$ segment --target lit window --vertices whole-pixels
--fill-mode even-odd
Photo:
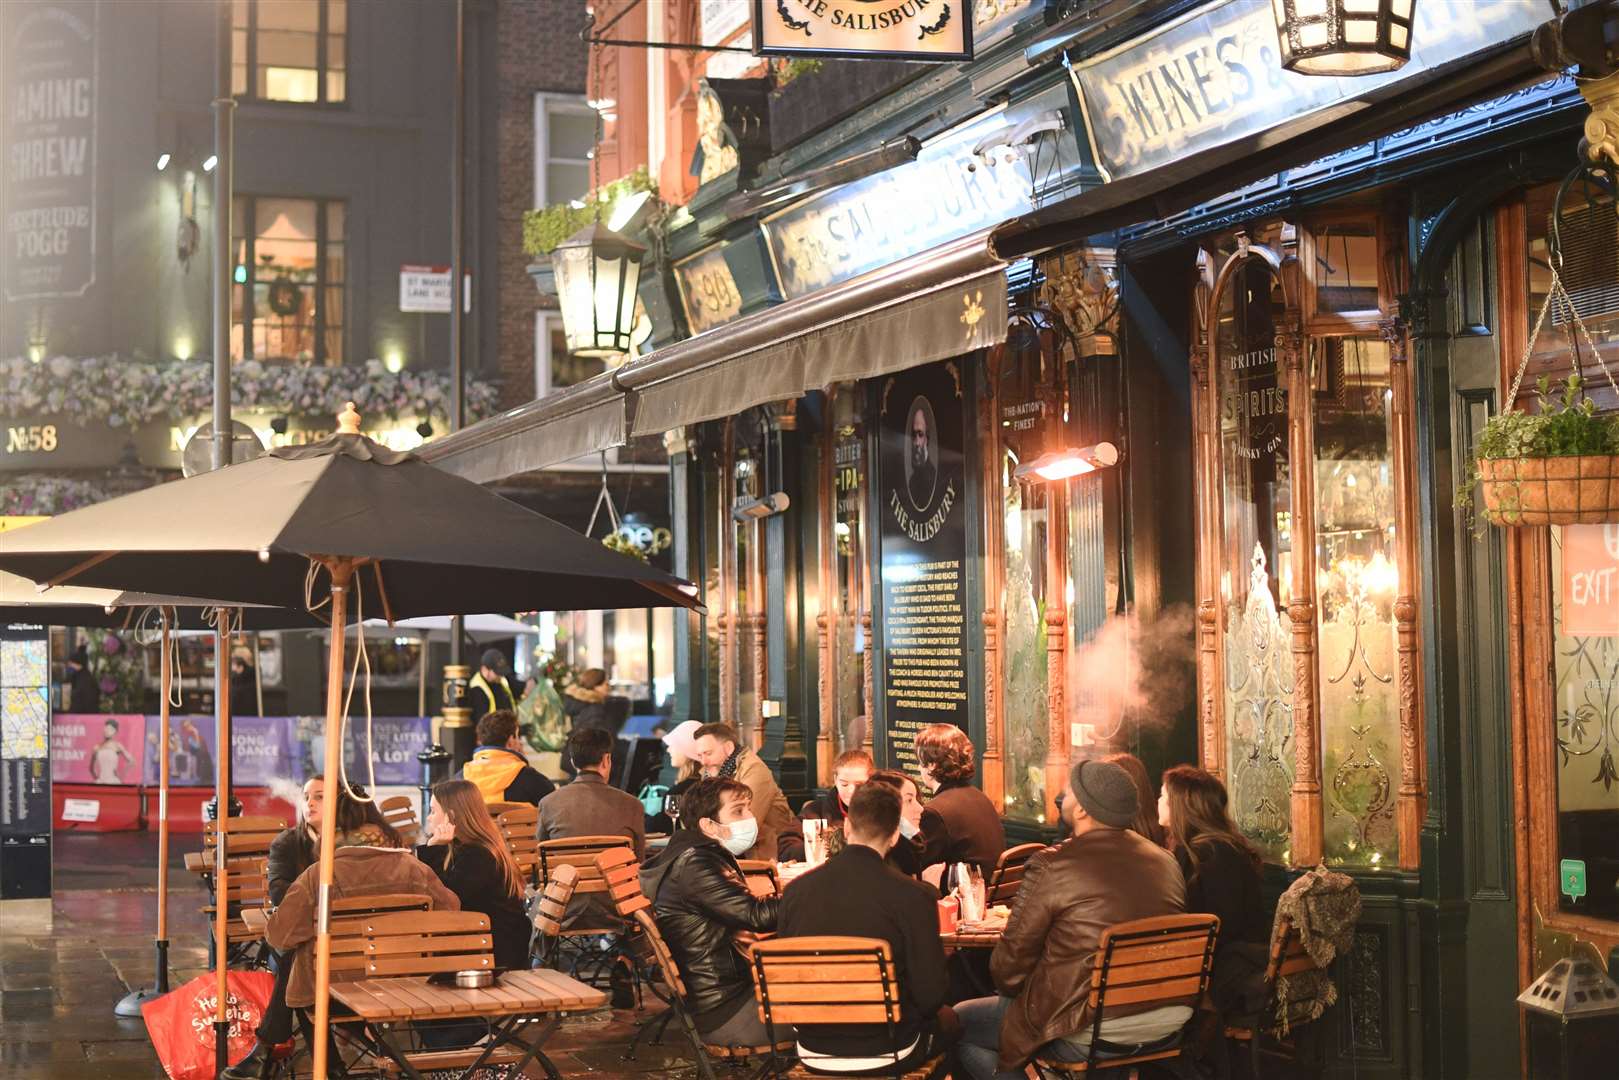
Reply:
[[[535,123],[534,206],[541,207],[570,202],[584,197],[591,189],[591,155],[597,139],[597,114],[578,97],[537,94],[535,102]]]
[[[234,359],[277,359],[311,363],[337,364],[344,360],[345,205],[337,201],[251,196],[235,198],[232,231],[234,246],[231,353]]]
[[[346,101],[347,0],[233,0],[233,94],[243,99],[318,104]]]

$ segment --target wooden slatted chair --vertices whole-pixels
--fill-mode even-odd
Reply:
[[[539,860],[537,850],[538,812],[535,806],[521,804],[500,814],[494,821],[527,884],[538,884]]]
[[[987,882],[986,891],[986,908],[1001,905],[1010,906],[1014,901],[1021,886],[1028,862],[1036,854],[1045,849],[1045,845],[1036,842],[1014,846],[1003,851]]]
[[[267,816],[242,816],[228,819],[226,849],[227,858],[267,855],[272,841],[287,827],[283,819]],[[211,866],[219,823],[205,820],[203,834],[203,850]]]
[[[486,802],[486,807],[492,819],[498,819],[500,815],[509,811],[531,805],[526,803],[496,800],[498,801]]]
[[[542,966],[552,966],[555,961],[566,912],[578,882],[579,874],[577,867],[565,865],[554,868],[549,882],[533,903],[532,918],[537,949],[531,949],[531,955],[535,955]]]
[[[333,982],[349,981],[366,977],[365,929],[368,924],[379,916],[406,913],[424,913],[432,909],[431,899],[427,895],[406,893],[351,897],[335,899],[331,905],[331,978]]]
[[[408,796],[399,795],[387,798],[379,801],[378,808],[386,822],[399,833],[405,846],[413,846],[420,831],[414,800]]]
[[[1285,916],[1279,916],[1274,930],[1264,977],[1264,1006],[1256,1016],[1226,1020],[1224,1037],[1246,1048],[1249,1074],[1256,1080],[1262,1076],[1261,1065],[1262,1056],[1267,1054],[1284,1060],[1298,1058],[1298,1047],[1291,1038],[1272,1034],[1278,1020],[1277,982],[1279,978],[1319,970],[1319,966],[1305,949],[1299,932]]]
[[[896,1028],[900,1021],[900,988],[890,945],[881,939],[834,936],[816,936],[768,940],[753,945],[749,956],[762,1018],[774,1042],[777,1027],[834,1024],[886,1025],[891,1043],[898,1043]],[[949,1060],[942,1051],[924,1061],[906,1066],[896,1054],[884,1074],[899,1080],[925,1080],[946,1075]],[[785,1069],[785,1062],[778,1062],[782,1068],[773,1075],[800,1078],[819,1076],[801,1066]]]
[[[632,1061],[643,1039],[657,1043],[671,1022],[678,1019],[698,1061],[699,1072],[707,1080],[713,1080],[712,1060],[720,1060],[733,1065],[744,1065],[756,1060],[770,1062],[773,1048],[757,1046],[727,1046],[704,1042],[684,1004],[685,988],[677,965],[652,916],[652,902],[641,889],[639,875],[640,865],[628,847],[610,849],[598,855],[596,862],[618,915],[632,921],[635,928],[630,945],[631,956],[657,976],[649,984],[655,994],[668,1008],[642,1023],[623,1057]],[[789,1052],[793,1045],[789,1040],[775,1049]]]
[[[1038,1055],[1034,1063],[1041,1077],[1060,1078],[1082,1076],[1101,1069],[1126,1068],[1148,1062],[1161,1062],[1181,1057],[1186,1049],[1179,1033],[1123,1057],[1097,1057],[1105,1041],[1100,1031],[1111,1010],[1126,1005],[1137,1011],[1180,1005],[1194,1008],[1207,990],[1219,920],[1213,915],[1175,915],[1120,923],[1103,931],[1094,960],[1088,1003],[1092,1019],[1087,1060],[1069,1063]]]
[[[782,886],[776,863],[768,860],[739,860],[739,865],[751,892],[759,898],[780,897],[782,890]]]
[[[227,858],[224,882],[215,888],[213,901],[200,909],[208,918],[209,944],[213,945],[214,919],[221,897],[227,905],[227,963],[245,963],[251,967],[263,967],[268,965],[269,951],[260,932],[249,927],[242,917],[243,909],[262,908],[267,904],[267,858],[253,856]]]
[[[630,837],[622,835],[594,835],[539,841],[535,849],[538,865],[538,884],[542,890],[548,885],[555,870],[562,866],[573,866],[579,874],[573,897],[555,946],[553,965],[563,971],[563,955],[569,958],[565,969],[571,976],[594,984],[608,976],[625,955],[625,924],[614,915],[611,902],[606,897],[607,885],[595,863],[596,857],[604,851],[621,848],[633,854]],[[605,950],[594,947],[598,938],[612,938],[611,948]]]

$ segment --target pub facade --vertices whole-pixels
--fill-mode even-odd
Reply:
[[[1553,316],[1538,332],[1517,402],[1506,401],[1551,282],[1554,222],[1581,243],[1614,243],[1613,224],[1557,190],[1580,160],[1579,134],[1591,110],[1575,82],[1526,58],[1528,35],[1556,15],[1550,5],[1477,3],[1442,26],[1418,16],[1414,57],[1400,73],[1316,82],[1278,68],[1268,8],[1231,0],[1116,22],[1107,33],[1015,9],[981,35],[973,63],[908,83],[787,147],[730,142],[737,170],[706,179],[667,238],[665,272],[644,286],[687,332],[539,416],[498,418],[429,451],[472,477],[608,440],[662,435],[670,452],[675,571],[701,586],[708,610],[678,627],[676,719],[731,720],[775,767],[791,800],[827,784],[837,752],[867,745],[881,764],[907,769],[915,728],[938,720],[962,725],[981,752],[978,779],[1017,839],[1055,838],[1056,800],[1074,755],[1128,749],[1157,772],[1193,760],[1225,780],[1239,825],[1265,856],[1274,890],[1318,863],[1353,875],[1365,902],[1353,950],[1337,964],[1332,1075],[1470,1077],[1519,1075],[1518,993],[1554,960],[1578,953],[1606,960],[1619,939],[1610,708],[1616,606],[1591,589],[1615,560],[1603,526],[1497,528],[1477,522],[1466,493],[1478,430],[1491,414],[1533,404],[1535,378],[1571,372],[1570,328]],[[910,159],[737,217],[738,195],[878,149],[925,117],[951,117]],[[746,131],[744,90],[708,81],[713,113]],[[1604,359],[1608,310],[1582,309]]]

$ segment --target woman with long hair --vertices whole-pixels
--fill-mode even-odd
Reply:
[[[1237,828],[1229,815],[1227,791],[1221,781],[1203,769],[1181,764],[1165,771],[1159,803],[1159,820],[1167,832],[1169,845],[1186,879],[1186,910],[1190,913],[1209,913],[1221,918],[1210,994],[1221,1011],[1246,1007],[1259,978],[1265,965],[1272,920],[1262,894],[1262,857]]]
[[[496,965],[506,969],[529,967],[530,928],[523,906],[524,883],[521,871],[489,813],[479,788],[467,780],[451,779],[433,786],[428,823],[428,841],[418,854],[460,900],[462,910],[481,912],[490,918]]]
[[[1103,756],[1099,760],[1119,765],[1131,777],[1139,795],[1139,808],[1130,828],[1160,847],[1167,847],[1165,830],[1158,820],[1158,798],[1154,795],[1148,772],[1142,762],[1131,753],[1119,752]]]

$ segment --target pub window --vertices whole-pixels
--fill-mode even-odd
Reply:
[[[344,361],[344,290],[346,278],[345,205],[339,201],[239,195],[234,201],[232,234],[236,237],[233,275],[231,349],[233,359],[276,359],[335,365]]]
[[[535,98],[535,152],[534,205],[539,207],[582,200],[590,189],[591,161],[597,139],[598,115],[582,98],[541,93]]]
[[[1050,315],[1039,309],[1014,313],[1006,343],[989,354],[995,387],[994,408],[1001,503],[1001,619],[1000,696],[1005,737],[1005,812],[1008,817],[1044,824],[1047,809],[1046,764],[1050,736],[1047,602],[1064,603],[1060,590],[1050,588],[1048,548],[1054,485],[1037,477],[1020,480],[1014,475],[1019,465],[1031,462],[1051,447],[1053,433],[1060,429],[1058,376],[1060,338]]]
[[[560,389],[575,385],[607,370],[607,362],[604,358],[576,356],[568,351],[562,317],[557,311],[536,311],[536,339],[535,396],[539,398]]]
[[[1204,741],[1225,768],[1236,822],[1269,860],[1373,869],[1415,865],[1416,850],[1401,850],[1399,837],[1415,834],[1420,805],[1399,792],[1420,789],[1420,761],[1403,753],[1402,725],[1419,721],[1401,705],[1416,701],[1415,664],[1400,663],[1401,558],[1414,559],[1401,501],[1410,459],[1396,411],[1409,408],[1410,385],[1394,356],[1403,343],[1397,323],[1382,323],[1386,302],[1382,240],[1373,218],[1324,223],[1309,233],[1272,227],[1263,245],[1236,236],[1219,251],[1210,328],[1213,435],[1218,459],[1204,470],[1216,485],[1217,518],[1204,536],[1205,549],[1218,553],[1206,582],[1220,613],[1218,726],[1225,743]],[[1299,777],[1301,749],[1314,745],[1307,767],[1320,776]]]
[[[1216,286],[1216,325],[1213,330],[1213,379],[1215,390],[1221,551],[1218,559],[1223,702],[1227,733],[1227,781],[1236,823],[1270,860],[1287,863],[1290,853],[1290,793],[1294,778],[1294,674],[1286,612],[1292,552],[1292,465],[1288,434],[1289,401],[1275,341],[1275,327],[1286,306],[1273,258],[1256,253],[1232,256]]]
[[[862,747],[868,732],[865,669],[868,645],[865,617],[869,611],[866,581],[867,552],[863,506],[867,488],[866,429],[863,417],[863,386],[849,383],[834,389],[831,399],[831,489],[833,501],[831,546],[834,589],[831,642],[834,692],[833,743],[836,752]]]
[[[347,50],[347,0],[234,0],[232,27],[232,93],[239,99],[310,104],[334,104],[346,102]]]

